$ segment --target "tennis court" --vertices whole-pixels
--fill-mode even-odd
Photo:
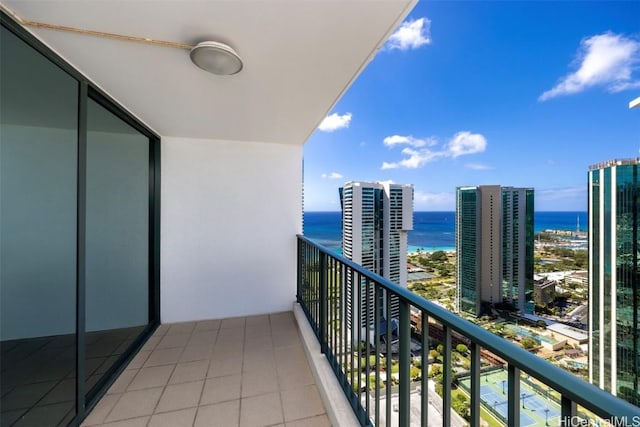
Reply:
[[[502,416],[505,420],[508,419],[508,407],[506,397],[500,393],[495,391],[488,385],[482,385],[480,388],[481,398],[485,403],[485,405],[491,407]],[[520,427],[526,427],[536,425],[536,421],[522,411],[520,411]]]
[[[554,424],[559,420],[560,414],[560,407],[557,403],[534,389],[527,383],[527,379],[523,378],[520,384],[520,394],[518,397],[518,404],[520,408],[520,423],[521,427],[545,426],[547,421]],[[481,373],[480,394],[482,405],[495,411],[495,415],[499,416],[505,424],[508,417],[508,376],[506,370],[500,369]],[[465,377],[460,379],[460,383],[467,390],[469,390],[470,384],[470,377]],[[524,395],[524,400],[522,397],[522,392]]]

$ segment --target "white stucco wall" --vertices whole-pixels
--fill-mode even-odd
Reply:
[[[296,234],[302,231],[302,147],[293,145],[162,137],[161,264],[161,323],[259,314],[290,310],[295,299],[296,279]]]

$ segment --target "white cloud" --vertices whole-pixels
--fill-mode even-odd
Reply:
[[[455,210],[455,194],[446,192],[434,193],[419,191],[415,191],[414,196],[414,210],[418,211],[423,210],[431,210],[436,211],[440,210],[445,211],[450,211]]]
[[[480,134],[473,134],[467,131],[463,131],[457,133],[448,144],[448,151],[451,156],[455,158],[462,155],[479,153],[485,151],[487,143],[486,138]]]
[[[416,49],[424,45],[431,43],[430,29],[431,21],[428,19],[423,17],[412,21],[410,20],[403,22],[400,26],[390,37],[386,45],[389,50],[397,49],[403,51],[411,49]]]
[[[397,162],[383,162],[382,169],[387,169],[404,168],[413,169],[418,168],[435,159],[444,155],[443,152],[435,152],[428,149],[415,150],[410,148],[404,148],[401,153],[409,157]]]
[[[332,132],[339,129],[348,128],[352,117],[351,113],[348,112],[340,116],[337,112],[329,115],[322,121],[318,127],[319,131]]]
[[[331,172],[330,174],[326,174],[326,173],[321,174],[321,177],[325,179],[339,179],[343,178],[343,175],[337,172]]]
[[[383,162],[381,169],[389,169],[404,168],[413,169],[421,167],[430,162],[440,158],[449,157],[455,158],[464,155],[480,153],[486,150],[487,144],[486,138],[480,134],[476,134],[466,131],[462,131],[453,136],[440,150],[436,150],[422,147],[427,144],[430,146],[437,145],[437,140],[432,137],[425,140],[417,140],[426,142],[421,145],[410,144],[415,148],[405,147],[401,153],[408,157],[396,162]],[[401,142],[404,138],[410,141],[409,137],[395,135],[386,138],[383,142],[385,145],[390,146],[410,142]],[[396,142],[390,143],[386,141],[391,138]]]
[[[638,68],[640,63],[640,41],[609,32],[585,38],[581,42],[575,62],[577,70],[566,75],[556,86],[540,95],[539,101],[545,101],[554,97],[563,95],[574,94],[594,86],[604,86],[608,92],[618,92],[629,89],[640,88],[640,78],[632,75]]]
[[[467,163],[469,164],[465,164],[465,167],[469,169],[476,170],[489,170],[493,169],[493,167],[489,165],[478,163]]]
[[[415,138],[410,135],[408,136],[394,135],[386,137],[383,141],[383,144],[388,147],[392,147],[398,145],[404,144],[415,147],[432,146],[437,142],[433,138],[423,139]]]

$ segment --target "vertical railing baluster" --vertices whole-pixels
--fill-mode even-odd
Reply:
[[[355,394],[355,365],[354,360],[355,346],[354,344],[355,340],[356,324],[355,320],[357,315],[357,311],[355,305],[355,272],[350,268],[351,290],[350,294],[351,304],[351,311],[350,338],[350,344],[349,348],[350,360],[349,368],[350,374],[350,381],[349,385],[351,388],[351,392]]]
[[[428,376],[429,368],[429,332],[428,315],[426,311],[422,310],[421,313],[421,336],[422,340],[421,349],[421,427],[427,427],[428,423],[429,401]]]
[[[303,254],[303,247],[307,244],[300,239],[297,239],[297,272],[296,295],[296,301],[300,304],[302,299],[301,296],[302,282],[303,272],[302,274],[304,261],[302,254]]]
[[[520,414],[520,369],[512,364],[508,364],[508,403],[508,426],[519,426]]]
[[[343,264],[341,267],[341,286],[342,298],[341,309],[340,309],[342,318],[341,319],[342,348],[341,361],[342,368],[344,371],[344,380],[343,387],[348,381],[348,340],[349,336],[347,332],[351,329],[348,327],[349,309],[349,305],[347,302],[348,290],[347,292],[348,272],[347,267]]]
[[[480,427],[480,402],[481,398],[480,389],[481,364],[480,351],[480,346],[474,342],[471,342],[470,347],[471,368],[470,387],[471,402],[470,411],[471,418],[470,423],[470,427]]]
[[[362,277],[361,273],[357,273],[357,291],[358,311],[357,334],[356,354],[357,356],[357,389],[356,393],[359,411],[358,412],[358,418],[362,425],[364,425],[364,416],[362,408],[361,396],[362,384],[362,359],[361,354],[362,332],[362,312],[363,308],[362,299]]]
[[[369,358],[370,346],[370,303],[370,283],[371,285],[370,279],[366,278],[365,281],[365,296],[366,300],[365,307],[366,311],[365,334],[365,381],[365,412],[368,419],[370,416],[370,404],[369,400],[370,394],[369,380],[370,370]]]
[[[564,422],[560,424],[568,426],[574,425],[573,423],[577,414],[577,407],[575,403],[570,399],[563,395],[562,394],[561,401],[561,418]],[[577,422],[575,425],[578,425]]]
[[[391,336],[390,312],[391,306],[391,297],[390,292],[384,290],[385,298],[385,318],[386,334],[385,338],[386,350],[386,385],[385,389],[386,395],[386,427],[391,427],[392,408],[391,399],[392,377]]]
[[[399,299],[399,378],[399,426],[410,426],[410,379],[411,357],[410,351],[411,337],[410,330],[409,305],[405,299]]]
[[[376,426],[380,425],[380,358],[380,321],[379,317],[380,311],[380,306],[381,290],[379,285],[374,284],[375,288],[374,303],[374,313],[375,353],[375,417],[374,422]]]
[[[325,252],[320,252],[319,255],[319,310],[319,333],[321,348],[321,352],[324,354],[327,350],[327,312],[328,294],[327,290],[328,286],[327,261],[327,256]]]
[[[447,427],[451,425],[451,387],[452,377],[451,372],[452,372],[451,339],[451,329],[445,324],[443,324],[443,379],[442,390],[443,394],[442,398],[443,406],[442,414],[443,426]]]

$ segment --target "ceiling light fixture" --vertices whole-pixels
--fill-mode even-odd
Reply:
[[[234,49],[227,45],[219,42],[211,41],[204,41],[199,43],[190,50],[190,57],[193,63],[200,68],[208,72],[218,75],[233,75],[241,71],[243,67],[243,63],[241,59]]]
[[[194,46],[189,44],[138,37],[77,28],[26,20],[21,18],[11,11],[6,10],[15,19],[22,25],[27,26],[52,30],[76,33],[92,36],[115,39],[125,41],[157,45],[168,47],[190,50],[190,57],[192,62],[200,68],[208,72],[218,75],[234,75],[241,71],[243,67],[243,62],[235,50],[229,46],[223,43],[212,41],[203,41]],[[2,4],[0,4],[0,10],[5,10]]]

